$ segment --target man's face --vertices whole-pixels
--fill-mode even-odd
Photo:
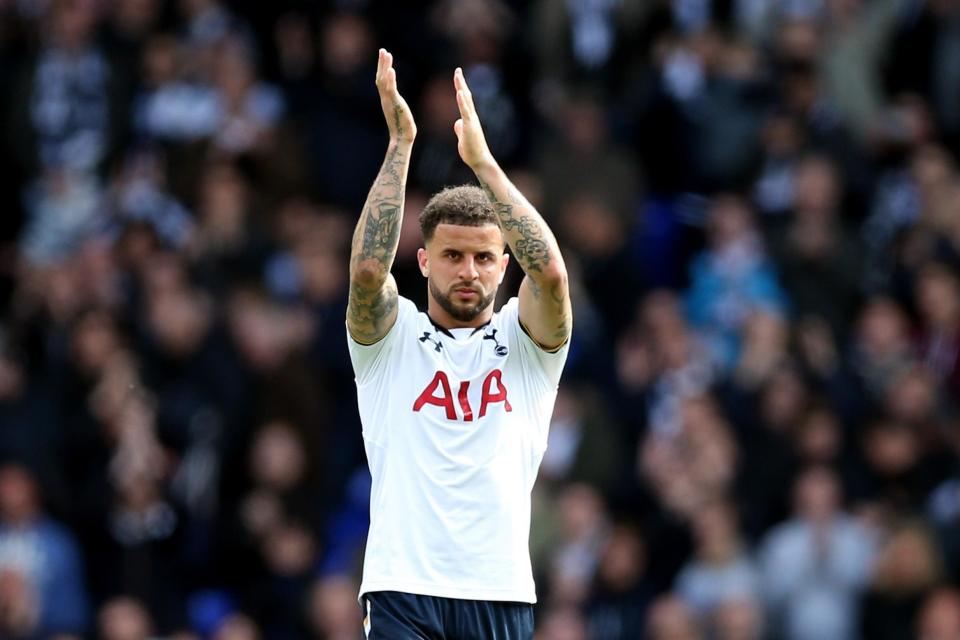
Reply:
[[[486,321],[492,311],[491,306],[498,287],[503,278],[509,257],[504,252],[504,242],[499,226],[487,225],[476,227],[441,223],[436,228],[432,239],[418,253],[418,259],[422,274],[427,277],[430,296],[450,319],[465,326],[476,326]]]
[[[31,517],[39,507],[36,482],[33,476],[24,468],[16,464],[0,467],[0,519],[9,523],[19,523]]]

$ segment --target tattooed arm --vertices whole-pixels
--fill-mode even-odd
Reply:
[[[498,217],[502,231],[514,257],[526,274],[519,291],[519,313],[521,321],[531,337],[547,350],[561,347],[569,337],[572,326],[572,314],[566,268],[554,235],[538,212],[513,185],[490,153],[462,70],[458,68],[453,76],[461,118],[454,125],[460,156],[474,172],[491,202]]]
[[[397,290],[395,281],[390,271],[396,253],[402,219],[405,188],[412,146],[416,133],[416,126],[409,108],[398,92],[392,55],[382,48],[379,53],[376,83],[390,135],[390,140],[384,162],[369,193],[353,236],[350,263],[350,285],[347,312],[347,326],[352,337],[360,343],[371,344],[381,339],[393,325],[397,316]]]

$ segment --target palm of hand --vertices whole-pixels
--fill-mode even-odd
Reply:
[[[458,107],[461,118],[454,123],[454,130],[458,139],[458,151],[463,161],[469,166],[474,168],[489,160],[491,156],[469,88],[463,75],[462,70],[458,68],[455,72],[454,79]]]
[[[412,113],[408,105],[397,89],[396,71],[393,67],[393,55],[382,48],[379,53],[376,80],[376,85],[380,95],[381,105],[391,138],[395,140],[411,141],[415,138],[417,130]]]
[[[479,123],[474,123],[474,125],[468,128],[462,127],[462,132],[458,133],[458,151],[461,158],[468,166],[475,166],[483,161],[483,160],[489,153],[483,132],[480,127]]]

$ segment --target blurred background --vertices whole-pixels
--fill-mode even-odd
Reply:
[[[418,210],[437,189],[473,179],[455,154],[452,68],[464,66],[493,152],[558,233],[570,270],[577,321],[534,502],[532,549],[539,593],[537,640],[958,640],[960,631],[960,1],[956,0],[232,0],[0,0],[0,637],[20,639],[358,639],[358,574],[368,520],[369,487],[344,328],[349,237],[386,147],[386,132],[373,80],[378,46],[394,52],[400,85],[420,125],[395,273],[402,293],[423,305],[426,289],[415,263]],[[514,268],[504,289],[513,292],[522,274]]]

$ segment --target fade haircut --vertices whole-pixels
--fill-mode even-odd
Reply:
[[[499,221],[488,198],[481,188],[470,185],[444,188],[430,199],[419,216],[419,220],[422,236],[425,243],[431,240],[438,225],[442,223],[457,225],[478,227],[490,224],[499,226]]]

